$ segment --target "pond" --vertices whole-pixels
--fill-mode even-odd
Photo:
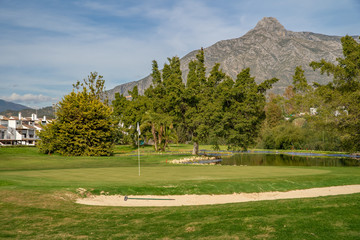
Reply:
[[[324,157],[318,157],[302,156],[282,154],[265,154],[244,153],[240,154],[236,154],[232,156],[223,158],[220,164],[225,165],[236,165],[259,166],[314,166],[337,167],[356,166],[360,166],[360,159],[352,158],[346,158]]]

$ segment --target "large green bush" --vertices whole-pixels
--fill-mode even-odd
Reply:
[[[73,156],[94,156],[111,155],[114,143],[114,125],[111,116],[112,112],[111,108],[102,101],[102,88],[104,83],[101,76],[97,77],[97,73],[91,73],[87,81],[84,80],[82,91],[75,91],[75,89],[69,94],[65,96],[57,105],[56,120],[52,123],[44,127],[44,130],[39,133],[41,140],[38,145],[40,151],[44,153],[58,153],[62,155]],[[74,86],[79,90],[80,83]]]
[[[285,122],[273,128],[263,129],[260,142],[257,147],[261,148],[270,149],[296,149],[311,150],[334,151],[345,150],[343,146],[346,145],[341,136],[338,132],[334,131],[321,130],[315,127],[312,123],[308,123],[301,127],[297,126],[290,122]]]

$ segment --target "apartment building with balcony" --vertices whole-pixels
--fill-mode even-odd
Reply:
[[[22,117],[20,112],[19,115],[15,117],[13,116],[7,117],[0,115],[0,145],[34,145],[39,138],[37,132],[43,130],[42,125],[43,126],[50,122],[50,121],[46,119],[46,115],[42,118],[38,118],[36,114],[34,114],[30,117]]]

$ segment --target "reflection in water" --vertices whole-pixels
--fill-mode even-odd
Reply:
[[[243,153],[241,154],[237,154],[230,157],[224,157],[221,163],[223,165],[236,165],[259,166],[324,166],[328,167],[331,166],[335,167],[352,166],[360,166],[360,159],[344,158],[317,157],[300,156],[296,156],[281,154],[255,154]]]

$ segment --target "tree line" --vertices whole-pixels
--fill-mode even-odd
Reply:
[[[322,74],[333,75],[333,80],[327,84],[321,85],[315,82],[311,86],[307,81],[301,66],[296,67],[293,77],[293,84],[286,89],[283,95],[270,95],[265,109],[266,113],[266,121],[262,128],[260,136],[258,140],[258,147],[262,148],[279,149],[305,149],[355,152],[360,151],[360,52],[360,44],[352,37],[346,36],[341,39],[343,51],[343,58],[337,58],[337,64],[332,63],[324,60],[314,61],[309,64],[314,71],[318,71]],[[311,108],[313,112],[309,112]]]
[[[199,50],[196,58],[189,63],[189,70],[186,83],[183,82],[179,57],[168,58],[161,71],[156,61],[152,61],[152,85],[146,89],[144,95],[140,95],[136,86],[129,93],[131,100],[117,93],[112,103],[104,102],[104,79],[93,72],[88,78],[74,85],[74,90],[58,103],[56,113],[57,119],[40,133],[41,140],[38,145],[40,150],[45,153],[57,152],[64,155],[110,155],[115,143],[136,144],[137,138],[136,122],[140,122],[141,135],[142,139],[153,144],[156,151],[165,151],[170,142],[193,142],[193,154],[199,154],[199,144],[211,144],[216,149],[225,144],[229,149],[244,150],[251,146],[280,149],[301,148],[306,149],[360,151],[360,124],[358,120],[360,116],[360,59],[360,46],[352,37],[346,36],[342,40],[344,58],[337,58],[338,65],[322,60],[310,63],[311,67],[323,74],[333,75],[333,81],[325,85],[314,83],[312,87],[307,81],[301,66],[296,67],[293,79],[293,85],[288,87],[283,95],[265,94],[279,79],[273,78],[257,84],[251,75],[249,68],[243,69],[234,80],[222,71],[219,64],[215,64],[207,76],[206,72],[204,50]],[[314,108],[313,115],[298,116],[301,113],[308,112],[310,108]]]
[[[121,125],[121,130],[126,141],[135,143],[136,130],[133,126],[137,122],[141,122],[141,129],[146,139],[151,139],[156,151],[164,151],[170,142],[176,141],[193,143],[193,154],[199,154],[199,143],[208,142],[216,147],[220,144],[226,144],[232,149],[247,149],[249,145],[253,143],[260,129],[261,124],[265,117],[264,107],[266,102],[265,93],[278,79],[273,78],[256,85],[255,78],[250,76],[250,69],[245,69],[240,72],[235,80],[232,79],[221,70],[219,63],[213,66],[208,76],[206,76],[206,68],[204,64],[204,50],[200,49],[194,60],[189,63],[189,71],[185,85],[180,68],[180,61],[178,57],[169,58],[161,72],[156,61],[152,62],[152,85],[145,91],[144,95],[139,95],[136,86],[130,93],[132,100],[128,101],[124,96],[117,93],[113,102],[114,114]]]

